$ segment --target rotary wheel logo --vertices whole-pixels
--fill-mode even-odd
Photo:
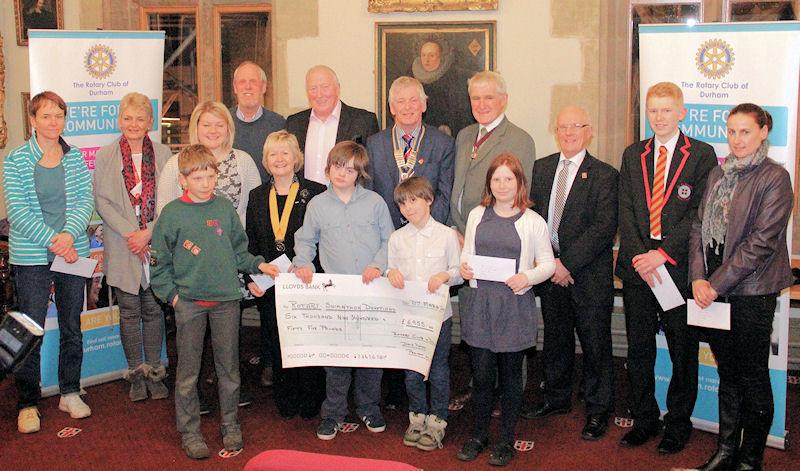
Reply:
[[[103,79],[108,77],[115,71],[117,59],[114,51],[106,45],[98,44],[90,48],[85,55],[85,67],[88,73],[93,77],[97,79]]]
[[[718,79],[723,77],[731,70],[734,63],[734,53],[730,45],[726,42],[720,39],[712,39],[703,43],[698,50],[696,56],[696,64],[700,72],[706,77],[710,79]]]

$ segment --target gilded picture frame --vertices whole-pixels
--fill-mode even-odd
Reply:
[[[368,0],[368,12],[373,13],[414,12],[447,11],[468,11],[497,10],[499,0]]]
[[[423,121],[455,137],[459,130],[474,122],[467,92],[467,81],[475,72],[496,69],[496,21],[476,21],[472,22],[426,22],[376,23],[376,109],[381,128],[393,125],[388,103],[388,92],[392,82],[397,78],[404,75],[415,77],[421,82],[428,97],[427,109]],[[431,50],[434,56],[438,48],[438,60],[430,62]]]
[[[13,0],[14,6],[17,44],[21,46],[28,46],[28,38],[27,33],[28,29],[64,29],[63,0]]]

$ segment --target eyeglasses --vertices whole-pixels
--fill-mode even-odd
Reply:
[[[591,126],[590,124],[584,124],[577,123],[573,124],[567,125],[562,125],[556,126],[556,131],[564,133],[570,130],[578,131],[579,130],[583,128]]]
[[[342,172],[349,176],[352,176],[357,174],[357,170],[353,167],[349,167],[345,165],[336,165],[332,168],[338,172]]]

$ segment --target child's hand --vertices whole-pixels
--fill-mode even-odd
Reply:
[[[516,293],[528,286],[528,279],[526,275],[522,273],[518,273],[506,280],[505,284],[515,293]]]
[[[467,262],[463,262],[460,267],[460,273],[463,279],[466,280],[470,280],[474,278],[474,272],[473,272],[471,267],[469,266]]]
[[[388,272],[387,276],[391,285],[398,289],[404,289],[404,278],[402,274],[398,269],[392,269]]]
[[[178,297],[177,293],[173,299],[171,305],[172,303],[173,309],[177,304],[179,295]]]
[[[264,295],[265,293],[264,291],[260,289],[256,282],[251,282],[247,284],[247,286],[248,290],[256,297],[260,297]]]
[[[381,277],[381,273],[379,269],[373,266],[367,266],[364,270],[362,274],[362,281],[364,284],[368,284],[373,280]]]
[[[268,275],[274,279],[280,273],[279,268],[275,265],[267,263],[261,263],[258,267],[261,272]]]
[[[434,275],[429,279],[428,286],[428,290],[430,293],[434,293],[445,283],[450,279],[448,272],[441,272]]]
[[[294,272],[295,274],[303,283],[308,284],[312,281],[313,273],[310,267],[305,267],[300,267],[295,269]]]

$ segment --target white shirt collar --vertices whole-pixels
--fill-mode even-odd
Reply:
[[[582,163],[586,155],[586,149],[584,148],[570,159],[566,159],[562,151],[559,156],[559,164],[565,160],[569,160],[571,164],[574,164],[574,169],[578,169]]]
[[[312,107],[311,110],[311,118],[323,123],[327,122],[329,119],[334,118],[338,121],[341,112],[342,106],[341,100],[339,100],[334,108],[331,113],[326,120],[323,120],[318,117]]]
[[[259,106],[255,114],[251,119],[247,119],[239,106],[237,104],[236,113],[237,118],[246,123],[253,122],[259,119],[263,114],[263,107]]]
[[[491,132],[493,130],[502,122],[505,117],[505,113],[501,113],[497,118],[487,125],[486,126],[482,125],[478,126],[480,131],[480,127],[486,128],[487,132]]]
[[[660,142],[657,136],[654,138],[655,144],[655,152],[656,158],[658,155],[658,149],[661,145],[667,148],[668,155],[672,155],[677,144],[680,134],[681,134],[679,130],[673,137],[666,142]]]

